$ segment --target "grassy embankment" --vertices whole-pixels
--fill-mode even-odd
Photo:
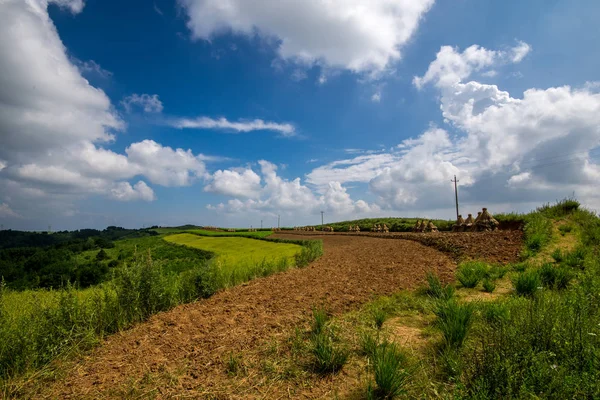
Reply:
[[[56,290],[34,290],[18,291],[8,290],[4,284],[0,284],[0,394],[7,397],[18,396],[22,386],[53,370],[52,361],[92,347],[105,336],[147,319],[150,315],[199,298],[209,297],[217,291],[253,278],[283,270],[293,265],[302,266],[322,255],[322,241],[298,241],[294,244],[279,244],[242,238],[203,238],[191,235],[184,236],[212,242],[207,250],[170,243],[159,237],[155,237],[115,241],[115,248],[82,253],[80,257],[95,257],[102,250],[109,259],[119,260],[118,266],[111,269],[112,279],[82,291],[70,285]],[[230,247],[229,241],[245,241]],[[253,246],[262,250],[252,252]],[[215,253],[211,249],[220,254],[213,260]],[[282,258],[279,249],[284,249]]]
[[[361,310],[332,318],[322,310],[315,312],[310,333],[298,328],[288,340],[279,344],[280,349],[266,358],[262,363],[278,366],[267,374],[265,379],[288,380],[293,387],[306,388],[323,385],[322,375],[344,370],[343,377],[335,377],[337,395],[351,398],[468,398],[479,399],[502,398],[600,398],[600,219],[594,213],[581,209],[576,201],[566,200],[552,206],[545,206],[525,216],[525,242],[521,262],[510,265],[491,265],[476,261],[465,261],[458,266],[456,283],[444,284],[433,275],[428,276],[428,285],[420,290],[400,292],[392,296],[381,297],[365,305]]]

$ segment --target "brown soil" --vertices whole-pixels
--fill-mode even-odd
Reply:
[[[293,386],[278,379],[267,381],[263,377],[251,374],[242,378],[227,376],[227,362],[233,354],[260,354],[268,341],[283,342],[295,326],[307,326],[313,306],[323,305],[334,315],[349,311],[379,295],[384,295],[422,284],[427,271],[434,271],[445,281],[452,280],[456,264],[448,255],[416,242],[421,241],[440,248],[452,249],[459,248],[461,256],[482,257],[497,261],[511,260],[517,255],[516,236],[503,232],[499,234],[450,234],[429,234],[430,239],[384,240],[372,237],[328,234],[302,237],[323,239],[325,254],[306,268],[293,270],[263,278],[217,293],[213,297],[158,314],[131,329],[109,337],[86,357],[61,368],[66,371],[64,377],[28,389],[25,397],[48,398],[248,398],[298,397],[301,393],[308,398],[320,398],[326,394],[318,388],[307,389]],[[335,381],[344,378],[341,374],[323,387],[335,387]],[[278,238],[298,238],[298,235],[280,234]]]
[[[389,233],[342,233],[312,232],[316,236],[321,235],[330,236],[334,235],[374,237],[392,239],[401,239],[415,241],[449,254],[457,260],[466,259],[474,259],[503,264],[518,261],[523,245],[523,232],[519,230],[511,230],[505,231],[500,230],[492,232],[466,232],[410,233],[393,232]],[[303,232],[291,232],[286,234],[297,235]]]

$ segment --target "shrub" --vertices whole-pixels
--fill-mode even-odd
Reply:
[[[374,398],[392,399],[406,392],[406,386],[411,374],[406,367],[407,359],[404,353],[393,343],[385,341],[376,348],[372,358],[372,362],[376,387],[370,391]]]
[[[447,301],[441,301],[436,304],[434,311],[437,317],[436,324],[443,334],[445,347],[460,348],[463,344],[471,325],[473,313],[473,308],[471,304],[459,304],[456,300],[452,299]]]
[[[580,203],[573,198],[565,198],[565,199],[558,201],[553,205],[550,205],[549,203],[537,208],[537,212],[549,218],[559,218],[570,214],[579,209]]]
[[[535,294],[538,289],[541,285],[540,273],[536,270],[528,270],[517,275],[512,281],[517,294],[524,296],[531,296]]]
[[[489,267],[486,263],[475,261],[468,261],[470,262],[465,262],[460,265],[457,271],[456,276],[459,281],[464,287],[468,288],[472,288],[476,287],[480,280],[487,276]]]
[[[454,296],[455,290],[451,285],[444,286],[439,279],[438,276],[430,272],[429,272],[426,277],[428,284],[426,291],[427,295],[433,298],[438,299],[442,299],[446,300],[451,298]]]
[[[493,280],[488,279],[484,279],[483,283],[483,287],[485,292],[491,293],[495,290],[496,286],[496,285]]]

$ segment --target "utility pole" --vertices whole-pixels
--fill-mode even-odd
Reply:
[[[456,175],[455,175],[453,180],[450,181],[454,183],[455,191],[455,195],[456,209],[457,221],[459,218],[459,208],[458,199],[457,184],[459,181],[458,179],[457,181]]]
[[[321,230],[323,229],[324,219],[324,211],[321,211]]]
[[[278,221],[277,226],[279,230],[280,227],[280,216],[278,213]]]

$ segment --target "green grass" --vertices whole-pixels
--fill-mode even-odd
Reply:
[[[434,311],[437,317],[435,325],[442,332],[444,340],[443,347],[459,348],[462,346],[467,336],[473,317],[473,308],[471,304],[460,304],[454,299],[444,301],[439,301],[436,305]]]
[[[495,290],[496,286],[496,285],[493,280],[487,279],[487,278],[483,280],[483,287],[484,291],[488,293],[492,293]]]
[[[513,286],[517,294],[523,296],[533,296],[541,287],[542,283],[539,270],[527,270],[520,273],[512,279]]]
[[[255,264],[264,261],[273,261],[285,258],[292,262],[295,256],[302,250],[301,246],[295,244],[281,243],[273,243],[266,241],[255,240],[242,237],[204,237],[189,233],[183,233],[174,235],[167,236],[163,239],[171,243],[182,245],[215,253],[217,255],[216,259],[225,264],[241,265],[248,264]]]
[[[368,398],[381,399],[393,399],[406,392],[406,388],[408,381],[411,376],[411,372],[407,370],[407,357],[395,343],[384,341],[376,347],[371,357],[372,365],[376,387],[369,387],[368,392]]]
[[[468,288],[472,288],[476,287],[481,280],[488,277],[490,269],[489,265],[483,262],[477,261],[468,261],[460,264],[457,270],[456,276],[459,281],[464,287]]]

